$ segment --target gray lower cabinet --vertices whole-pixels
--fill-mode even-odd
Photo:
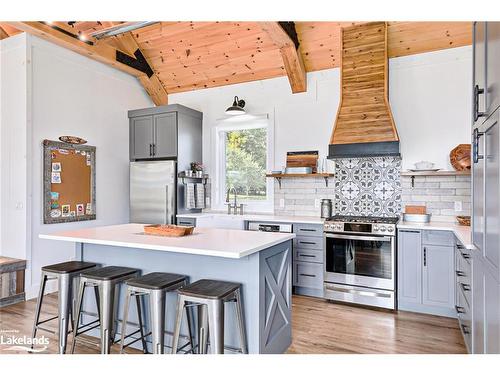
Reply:
[[[398,309],[447,316],[456,316],[455,309],[454,237],[451,232],[435,231],[399,230],[398,235]]]
[[[454,265],[454,255],[453,246],[448,246],[426,245],[424,243],[423,248],[422,297],[423,306],[433,306],[453,310],[454,308],[454,292],[455,288]]]
[[[191,226],[195,227],[196,225],[196,218],[192,218],[178,217],[177,220],[177,225]]]
[[[300,295],[304,295],[316,297],[323,297],[324,249],[323,226],[313,224],[300,223],[292,225],[296,237],[294,241],[293,258],[293,271],[292,269],[294,293]]]
[[[472,296],[472,349],[473,354],[496,354],[500,353],[500,284],[497,279],[495,270],[485,261],[480,252],[476,251],[473,254],[473,260],[472,265],[473,269]]]
[[[421,304],[422,298],[422,278],[421,233],[417,230],[399,230],[398,237],[398,286],[397,290],[398,294],[398,304],[401,306],[416,304],[417,305]]]

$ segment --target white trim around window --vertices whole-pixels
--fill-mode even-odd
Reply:
[[[254,115],[245,114],[238,116],[225,118],[217,120],[212,139],[213,159],[215,170],[213,182],[212,197],[212,208],[218,210],[227,210],[225,202],[227,189],[226,185],[225,154],[225,132],[229,131],[260,128],[267,128],[266,159],[266,171],[272,170],[274,163],[274,114]],[[245,201],[245,211],[250,212],[259,212],[266,213],[273,212],[274,208],[274,179],[267,178],[266,181],[266,200],[258,201]]]

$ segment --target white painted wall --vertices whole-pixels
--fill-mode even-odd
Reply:
[[[472,47],[469,46],[391,59],[389,69],[390,74],[389,85],[390,103],[401,140],[401,150],[403,158],[402,169],[413,168],[415,162],[426,160],[436,163],[436,167],[446,169],[453,169],[449,161],[449,152],[460,143],[470,143],[470,135],[472,107],[471,85],[472,81]]]
[[[128,110],[153,106],[153,104],[141,86],[135,78],[112,68],[35,37],[29,37],[24,48],[31,57],[27,76],[27,92],[31,106],[26,113],[28,120],[24,125],[31,133],[28,137],[28,181],[29,211],[25,219],[29,224],[27,237],[31,242],[27,245],[26,256],[28,263],[26,284],[28,298],[35,296],[38,288],[40,269],[43,265],[67,260],[74,256],[74,248],[72,244],[38,239],[39,234],[62,230],[128,222],[128,175]],[[96,201],[97,220],[93,221],[43,225],[43,166],[42,143],[44,139],[57,140],[59,136],[66,134],[80,136],[88,141],[89,145],[96,146]],[[18,153],[17,149],[4,144],[3,154],[11,158]]]
[[[26,45],[27,39],[25,34],[18,35],[2,40],[0,47],[0,68],[1,72],[0,85],[1,110],[0,119],[0,206],[1,210],[0,219],[0,255],[26,259],[28,235],[27,208],[28,204],[27,181],[28,146],[27,113],[28,104],[27,81],[27,52]]]
[[[404,169],[411,167],[414,162],[424,159],[432,161],[442,168],[450,168],[448,157],[450,150],[459,143],[469,143],[470,112],[471,108],[470,89],[472,62],[471,47],[464,47],[391,59],[390,64],[389,96],[396,124],[400,135]],[[209,173],[213,174],[214,148],[213,130],[216,120],[224,116],[224,110],[231,104],[233,96],[237,95],[246,101],[248,112],[258,114],[275,112],[275,168],[279,169],[284,165],[286,152],[293,150],[319,150],[321,155],[325,157],[336,114],[340,96],[339,69],[331,69],[307,74],[308,92],[292,95],[286,77],[169,95],[169,102],[182,104],[204,112],[203,125],[203,162],[208,167]]]

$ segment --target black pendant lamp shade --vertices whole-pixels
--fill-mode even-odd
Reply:
[[[234,100],[232,106],[226,109],[225,113],[228,115],[240,115],[245,114],[245,110],[243,109],[245,105],[245,101],[240,99],[236,96],[235,95]]]

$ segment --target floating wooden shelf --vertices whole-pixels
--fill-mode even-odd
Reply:
[[[466,175],[470,175],[471,171],[470,170],[466,170],[466,171],[418,171],[405,171],[400,173],[401,176],[449,176]]]
[[[470,170],[466,170],[464,171],[405,171],[400,173],[401,176],[410,176],[411,178],[411,187],[414,188],[415,181],[415,177],[418,176],[452,176],[471,175],[471,171]]]
[[[284,178],[317,178],[321,177],[325,179],[325,184],[327,188],[328,186],[328,180],[329,178],[334,176],[334,174],[328,173],[313,173],[309,174],[266,174],[266,177],[273,178],[274,178],[278,181],[280,189],[281,187],[281,179]]]

